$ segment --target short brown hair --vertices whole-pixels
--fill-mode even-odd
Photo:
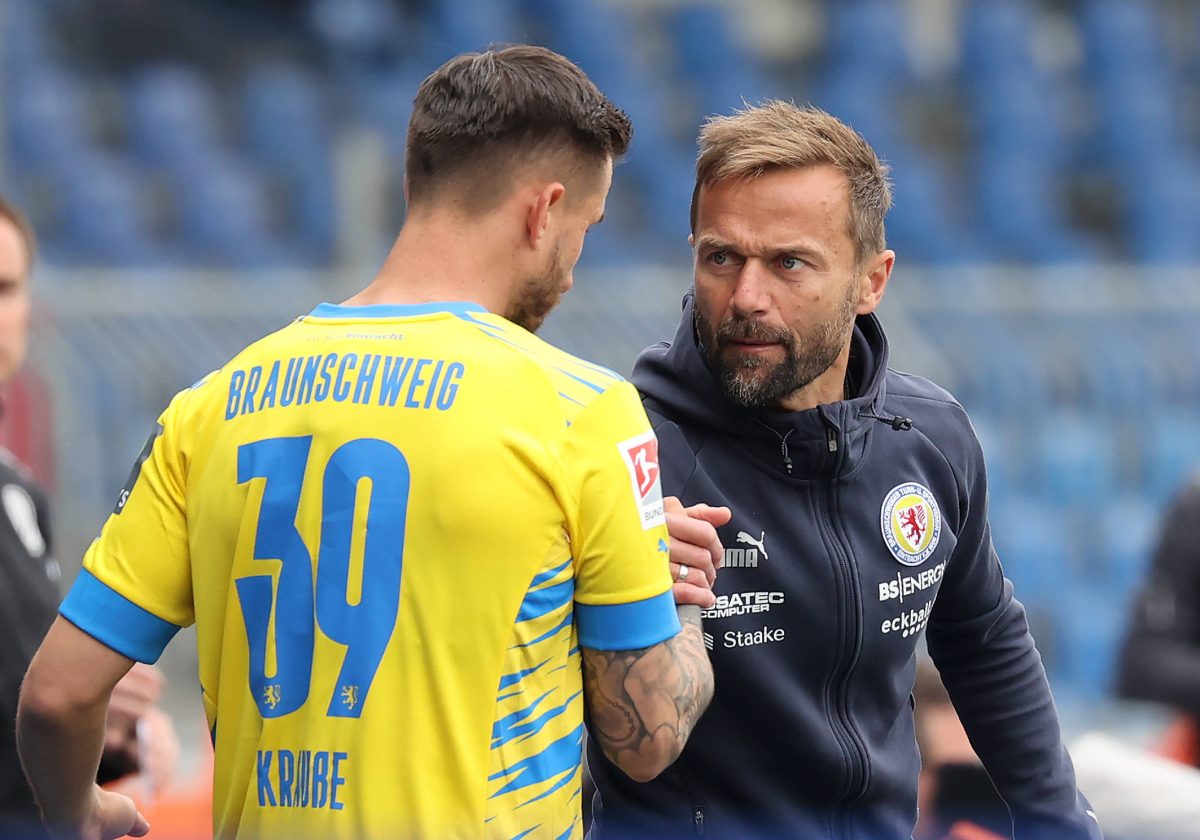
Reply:
[[[702,187],[731,178],[754,178],[768,171],[783,169],[801,169],[824,164],[832,165],[845,174],[848,180],[850,204],[849,233],[855,245],[856,262],[861,265],[868,255],[882,251],[886,245],[884,218],[891,205],[891,188],[887,175],[889,170],[862,136],[847,125],[819,108],[798,106],[790,102],[771,100],[757,106],[747,106],[728,116],[711,116],[700,130],[696,180],[691,207],[691,230],[695,232],[698,198]]]
[[[0,218],[8,221],[17,229],[24,241],[26,248],[28,265],[32,267],[37,251],[37,240],[33,228],[26,215],[15,205],[0,196]]]
[[[456,56],[425,79],[417,93],[407,135],[406,176],[410,203],[426,199],[445,183],[461,176],[470,209],[489,207],[502,192],[500,179],[508,178],[515,163],[569,150],[575,164],[601,164],[606,157],[618,158],[626,153],[633,130],[627,115],[606,98],[580,68],[561,55],[542,47],[519,45]]]

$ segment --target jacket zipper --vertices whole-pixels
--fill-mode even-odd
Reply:
[[[706,835],[706,817],[703,805],[698,802],[687,775],[682,768],[677,765],[667,772],[675,774],[691,806],[694,835],[701,836]]]
[[[861,797],[865,791],[867,776],[867,757],[865,748],[851,722],[847,700],[849,677],[857,664],[861,640],[861,607],[851,561],[834,525],[837,514],[833,484],[840,474],[844,458],[836,428],[830,424],[827,428],[827,449],[835,457],[822,524],[835,558],[837,567],[845,588],[847,609],[845,635],[842,641],[841,651],[849,661],[831,677],[830,685],[836,736],[848,759],[849,771],[843,803]],[[850,836],[844,805],[840,804],[834,807],[835,833],[844,837]]]

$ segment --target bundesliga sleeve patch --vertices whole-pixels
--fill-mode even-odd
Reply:
[[[652,431],[620,443],[618,447],[630,475],[631,485],[638,508],[643,529],[646,530],[665,523],[663,498],[660,480],[657,439]]]

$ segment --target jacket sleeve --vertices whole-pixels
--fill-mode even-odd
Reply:
[[[1118,691],[1123,697],[1159,702],[1200,718],[1200,475],[1182,490],[1164,519],[1148,576],[1134,603],[1129,632],[1121,653],[1118,671]]]
[[[993,546],[987,516],[987,485],[982,450],[964,415],[965,436],[970,442],[965,456],[951,463],[959,483],[959,529],[956,546],[931,616],[927,634],[928,647],[971,742],[1013,818],[1015,840],[1094,840],[1103,836],[1088,803],[1077,790],[1073,766],[1064,745],[1057,714],[1042,662],[1031,636],[1023,606],[1013,596],[1012,584],[1005,578]]]

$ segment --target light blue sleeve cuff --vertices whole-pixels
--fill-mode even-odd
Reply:
[[[93,575],[85,567],[79,574],[59,609],[61,615],[78,628],[113,650],[131,659],[146,663],[155,663],[166,645],[180,628],[156,616],[124,597]]]
[[[637,650],[649,647],[678,635],[681,629],[672,594],[669,590],[660,595],[640,601],[610,605],[589,605],[576,602],[574,606],[580,646],[594,650]]]

